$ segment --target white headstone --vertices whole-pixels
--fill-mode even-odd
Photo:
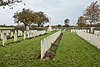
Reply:
[[[2,40],[4,35],[2,31],[1,33],[1,38]]]
[[[2,37],[3,37],[2,42],[2,46],[5,46],[5,42],[7,41],[7,37],[6,33],[1,33],[3,34]]]
[[[29,30],[29,26],[26,26],[26,30]]]
[[[22,36],[22,31],[20,30],[18,30],[18,36]]]
[[[29,31],[27,31],[27,36],[29,39],[30,36]]]
[[[24,41],[26,38],[26,31],[24,31]]]
[[[14,35],[12,31],[11,33],[11,37],[15,36]]]
[[[91,27],[91,32],[93,33],[95,27]]]
[[[14,37],[14,41],[17,41],[17,32],[15,30]]]

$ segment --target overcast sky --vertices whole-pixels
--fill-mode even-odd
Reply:
[[[0,26],[1,24],[4,25],[2,24],[11,25],[15,25],[14,20],[12,17],[13,15],[16,11],[20,11],[24,8],[28,8],[34,11],[42,11],[50,17],[51,17],[51,22],[52,26],[54,24],[58,24],[56,25],[61,24],[63,25],[64,24],[64,20],[65,18],[69,18],[70,19],[70,23],[71,25],[75,24],[79,16],[80,16],[84,13],[83,12],[87,6],[91,4],[91,2],[97,1],[96,0],[23,0],[24,3],[26,3],[26,5],[23,5],[23,3],[17,4],[17,6],[15,5],[11,7],[15,7],[13,9],[9,9],[11,8],[7,6],[4,10],[1,6],[0,9]],[[98,0],[99,1],[98,4],[100,4],[100,0]]]

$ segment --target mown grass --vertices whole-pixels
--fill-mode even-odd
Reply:
[[[97,49],[93,46],[87,42],[76,35],[76,34],[68,32],[63,32],[63,35],[58,47],[57,51],[56,52],[56,56],[52,59],[54,60],[43,60],[38,58],[40,55],[40,40],[44,38],[45,37],[46,37],[51,34],[55,32],[50,33],[42,36],[41,36],[28,40],[22,41],[17,43],[11,44],[7,46],[3,47],[0,47],[0,67],[20,67],[18,66],[23,67],[100,67],[100,50]]]
[[[25,39],[24,38],[23,36],[21,37],[17,37],[17,41],[15,42],[14,43],[14,38],[7,39],[6,43],[5,41],[5,46],[6,46],[13,43],[13,44],[17,42],[19,42]],[[0,48],[2,45],[2,40],[0,40]]]
[[[14,67],[13,66],[19,67],[17,66],[25,66],[28,62],[33,63],[36,58],[37,60],[40,55],[40,40],[44,38],[45,37],[46,37],[55,32],[57,31],[55,31],[50,33],[49,33],[42,36],[34,37],[36,38],[31,39],[27,40],[29,39],[20,42],[14,43],[10,43],[12,44],[7,45],[4,47],[0,47],[0,66],[3,67],[12,67],[10,66]],[[28,65],[30,65],[29,63]]]
[[[54,59],[54,61],[57,61],[53,64],[56,66],[61,67],[100,67],[100,50],[99,50],[87,42],[76,35],[76,34],[68,32],[64,32],[63,35],[62,39],[57,50],[56,55]]]

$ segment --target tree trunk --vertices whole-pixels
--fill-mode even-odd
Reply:
[[[38,29],[39,31],[40,24],[38,24]]]
[[[27,24],[23,24],[25,25],[25,30],[27,30]]]
[[[90,27],[92,27],[92,22],[94,21],[90,21]]]

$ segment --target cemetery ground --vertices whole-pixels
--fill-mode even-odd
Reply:
[[[14,66],[18,65],[17,66],[22,64],[22,67],[26,62],[30,62],[28,61],[33,62],[32,60],[37,59],[40,55],[40,40],[44,38],[45,37],[49,36],[49,35],[54,33],[55,32],[57,31],[53,31],[53,32],[46,34],[42,36],[35,37],[32,39],[28,39],[21,41],[20,40],[22,40],[22,37],[19,38],[19,40],[21,42],[17,42],[9,44],[7,43],[9,45],[4,46],[6,47],[0,46],[0,65],[1,67],[3,66],[16,65]],[[12,40],[14,39],[11,39],[7,41],[9,42],[9,43],[14,41]]]
[[[80,66],[85,67],[92,67],[90,66],[96,67],[100,67],[100,50],[99,50],[95,47],[90,44],[78,36],[74,33],[72,33],[68,31],[64,32],[61,33],[63,33],[60,43],[59,42],[55,57],[51,60],[40,59],[39,57],[40,55],[40,43],[41,39],[42,39],[48,36],[53,33],[55,32],[53,32],[49,33],[42,36],[35,37],[35,38],[31,39],[27,40],[29,39],[20,42],[9,44],[11,45],[7,45],[4,47],[0,46],[0,67],[15,67],[13,66],[18,67],[82,67]]]
[[[100,50],[99,50],[95,47],[91,45],[91,44],[79,37],[74,33],[67,32],[63,32],[63,35],[61,41],[57,50],[56,55],[54,59],[55,60],[58,62],[54,64],[57,64],[58,66],[65,67],[71,67],[69,66],[74,67],[72,66],[77,67],[92,67],[90,66],[95,67],[100,67]]]

